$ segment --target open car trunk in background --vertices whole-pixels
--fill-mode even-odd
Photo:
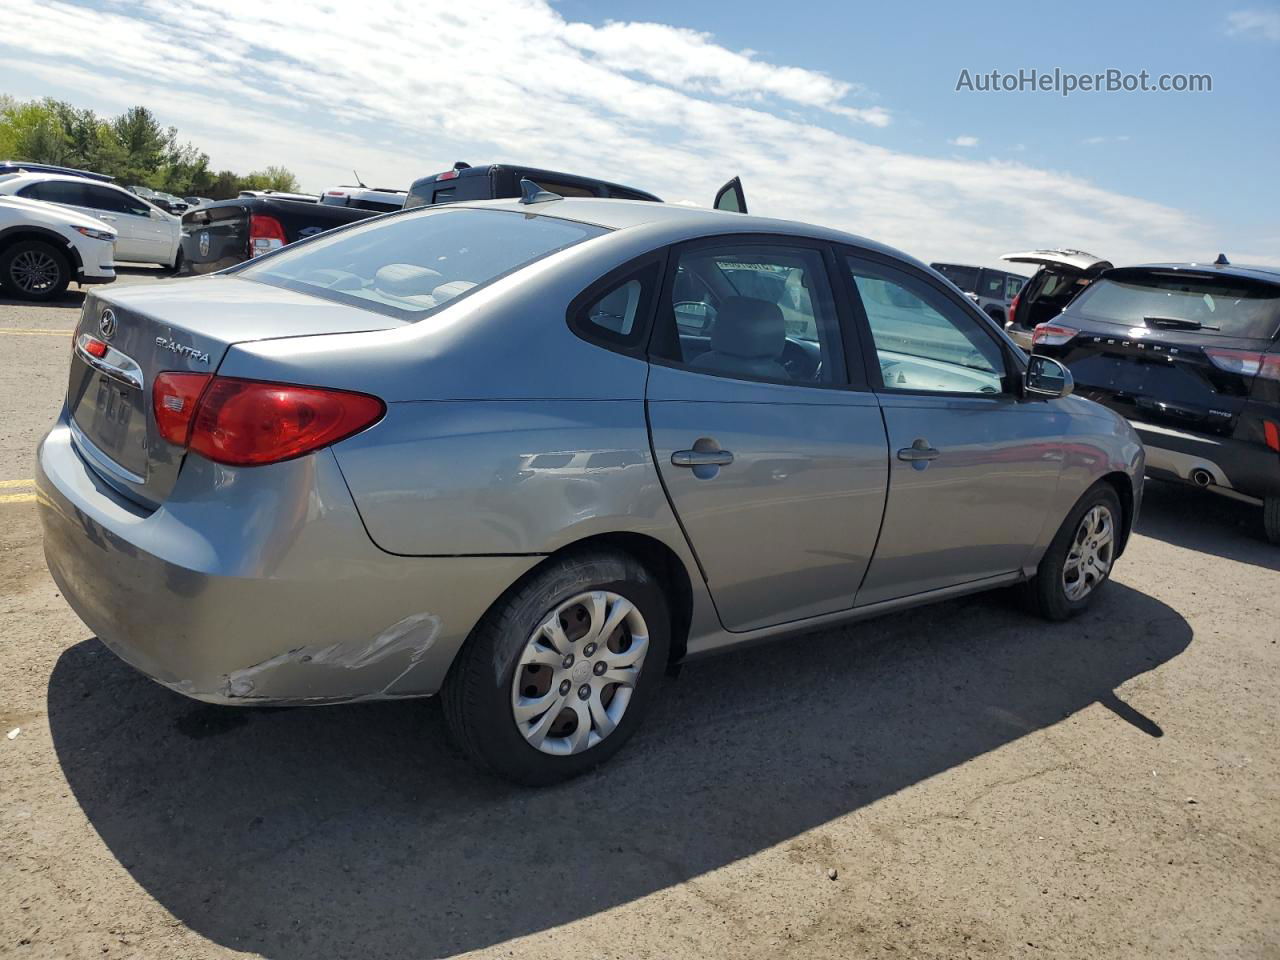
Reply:
[[[110,293],[89,292],[76,333],[66,402],[77,449],[106,482],[127,497],[146,507],[157,507],[172,491],[185,450],[169,443],[158,435],[151,405],[154,377],[163,372],[215,373],[230,345],[247,341],[383,329],[402,325],[396,318],[235,277],[210,277],[155,285],[123,287]],[[104,340],[109,347],[102,358],[91,357],[82,347],[88,337]],[[103,322],[105,310],[112,314],[108,323]]]

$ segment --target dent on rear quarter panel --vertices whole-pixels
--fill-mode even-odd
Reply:
[[[651,455],[643,400],[444,401],[392,404],[382,423],[334,449],[370,538],[388,553],[425,556],[546,553],[593,534],[623,531],[653,535],[686,556],[683,538],[663,492]]]

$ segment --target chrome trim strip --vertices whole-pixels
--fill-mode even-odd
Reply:
[[[141,368],[133,359],[109,345],[105,356],[101,358],[96,357],[87,352],[85,345],[90,339],[98,339],[86,333],[82,333],[77,336],[75,347],[77,356],[88,365],[109,377],[141,390],[144,386],[144,380]]]
[[[141,486],[145,484],[147,478],[135,474],[119,465],[93,444],[71,417],[68,422],[74,446],[99,472],[105,474],[107,479],[114,479],[120,482],[127,482]]]

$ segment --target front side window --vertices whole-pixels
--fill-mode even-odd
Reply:
[[[687,247],[678,256],[668,305],[675,332],[671,343],[664,346],[667,358],[693,370],[733,377],[816,384],[837,382],[836,318],[822,253],[796,245],[728,244]]]
[[[938,264],[934,267],[960,289],[966,292],[975,292],[978,288],[979,268],[975,267],[951,264]]]
[[[609,231],[602,227],[546,216],[491,210],[455,209],[427,209],[410,215],[373,221],[316,238],[249,265],[236,273],[241,277],[415,321],[452,300],[535,261]]]
[[[918,278],[890,267],[849,258],[849,266],[871,333],[885,390],[952,393],[1001,394],[1005,360],[997,342],[980,327],[980,321]]]

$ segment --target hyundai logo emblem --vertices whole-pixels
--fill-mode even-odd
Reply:
[[[110,340],[116,331],[117,325],[117,319],[112,309],[108,308],[102,311],[99,322],[99,329],[101,337],[105,340]]]

